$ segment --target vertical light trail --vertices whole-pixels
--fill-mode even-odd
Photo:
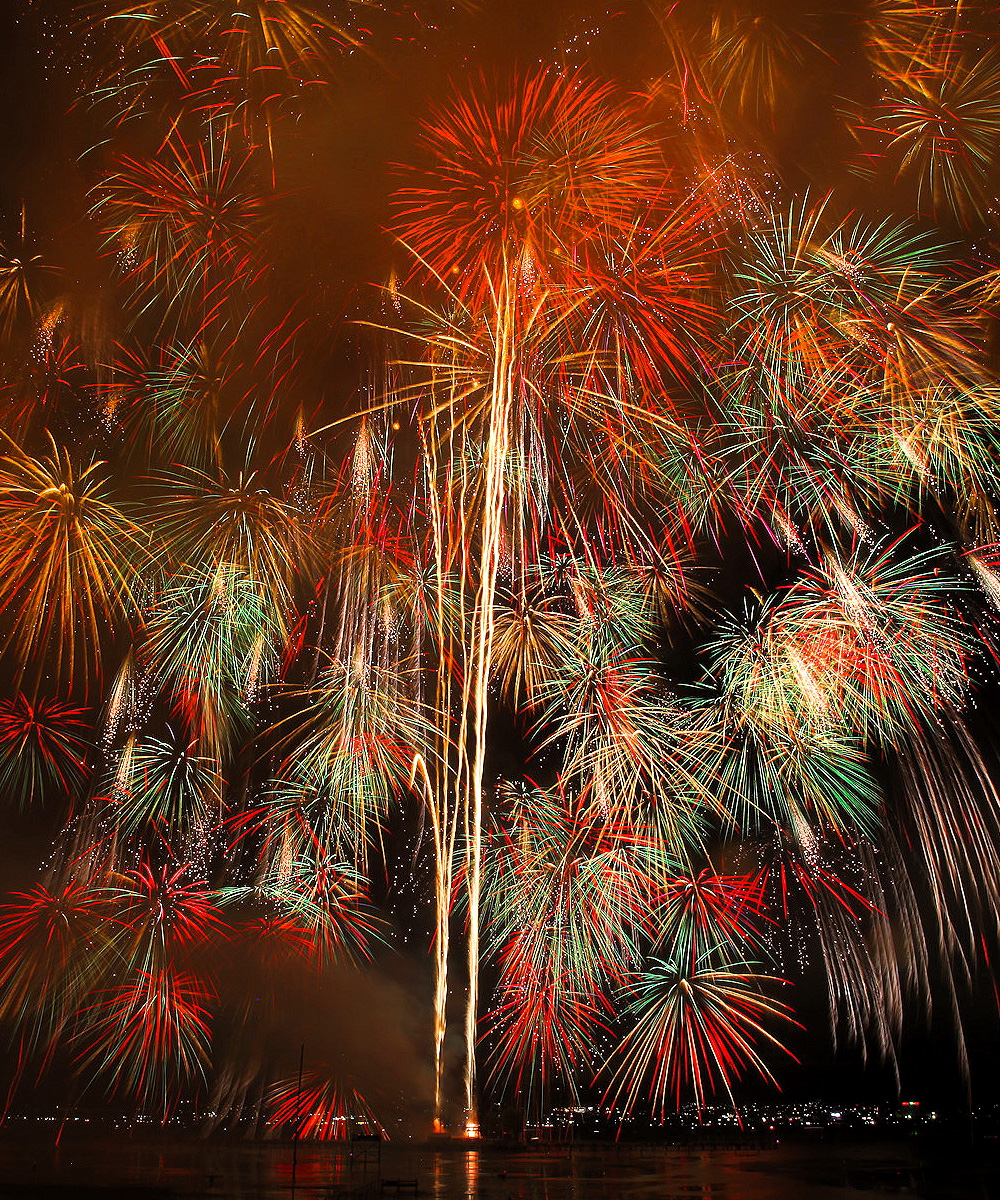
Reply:
[[[468,953],[469,992],[466,1014],[466,1067],[465,1071],[466,1133],[473,1136],[478,1133],[475,1048],[478,1005],[483,788],[488,718],[488,688],[492,662],[496,583],[498,569],[510,447],[510,421],[513,405],[515,348],[514,344],[516,292],[510,281],[518,275],[505,263],[494,297],[496,305],[493,374],[486,435],[485,476],[478,586],[472,624],[473,663],[472,684],[474,750],[466,797],[469,912]]]

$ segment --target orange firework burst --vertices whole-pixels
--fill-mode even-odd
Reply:
[[[422,141],[427,171],[399,191],[396,228],[402,240],[427,268],[463,292],[484,293],[484,272],[495,280],[505,259],[516,260],[526,250],[533,255],[542,276],[549,270],[549,250],[573,244],[573,230],[582,218],[599,222],[628,199],[641,203],[661,189],[664,170],[661,154],[635,103],[618,101],[612,88],[575,75],[541,71],[504,87],[481,80],[475,91],[458,96],[423,127]]]

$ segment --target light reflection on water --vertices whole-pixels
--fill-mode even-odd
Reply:
[[[987,1171],[970,1169],[960,1180],[952,1164],[924,1163],[911,1146],[839,1143],[782,1145],[763,1149],[707,1149],[682,1147],[589,1145],[544,1147],[511,1152],[496,1149],[434,1150],[393,1143],[383,1148],[380,1163],[375,1154],[304,1143],[298,1149],[295,1200],[411,1200],[414,1192],[385,1185],[391,1180],[418,1180],[417,1199],[444,1200],[876,1200],[903,1195],[925,1199],[998,1197]],[[66,1139],[57,1150],[49,1141],[19,1139],[7,1131],[0,1142],[0,1200],[230,1200],[288,1200],[292,1195],[292,1150],[289,1145],[119,1138]]]

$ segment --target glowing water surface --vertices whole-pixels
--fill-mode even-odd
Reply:
[[[417,1180],[417,1196],[434,1200],[789,1200],[864,1200],[905,1196],[933,1200],[1000,1197],[1000,1175],[957,1147],[929,1152],[907,1144],[789,1143],[758,1149],[583,1144],[511,1151],[494,1148],[436,1150],[396,1143],[366,1153],[303,1143],[297,1153],[294,1200],[408,1200],[414,1193],[407,1187],[398,1189],[391,1181]],[[281,1200],[292,1198],[292,1146],[272,1143],[212,1143],[106,1135],[86,1140],[69,1135],[57,1149],[49,1141],[6,1134],[0,1140],[0,1199],[5,1200]]]

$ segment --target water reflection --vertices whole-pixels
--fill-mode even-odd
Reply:
[[[956,1163],[930,1159],[905,1143],[885,1146],[840,1143],[774,1146],[766,1149],[706,1149],[642,1146],[542,1146],[509,1152],[494,1148],[430,1149],[392,1143],[377,1151],[302,1143],[298,1149],[295,1200],[410,1200],[414,1192],[389,1181],[418,1181],[417,1200],[587,1200],[851,1200],[871,1200],[903,1194],[923,1199],[993,1196],[988,1170],[963,1161],[964,1178],[956,1176]],[[70,1136],[57,1149],[48,1141],[19,1139],[8,1133],[0,1142],[0,1196],[4,1200],[75,1199],[92,1188],[106,1200],[290,1200],[292,1151],[288,1145],[112,1138],[74,1141]]]

